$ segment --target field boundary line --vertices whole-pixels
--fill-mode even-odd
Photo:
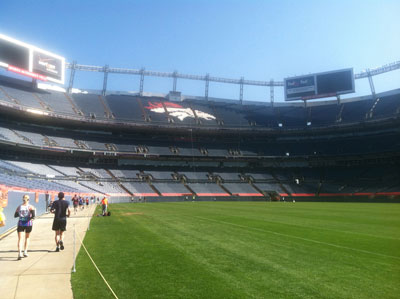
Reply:
[[[111,287],[99,269],[89,253],[80,236],[79,233],[76,232],[76,230],[75,230],[76,234],[78,237],[80,242],[88,256],[96,269],[107,286],[115,298],[118,299],[117,295],[115,293],[112,289]]]
[[[379,256],[400,260],[400,257],[392,256],[365,250],[339,245],[334,244],[315,240],[286,234],[281,233],[263,229],[247,226],[233,223],[224,221],[207,218],[199,216],[195,216],[193,217],[209,221],[226,224],[233,226],[264,232],[265,232],[281,236],[292,238],[301,240],[315,243],[329,246],[344,249],[360,252]]]

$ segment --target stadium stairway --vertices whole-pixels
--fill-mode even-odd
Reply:
[[[0,261],[1,265],[0,278],[0,297],[3,299],[16,298],[31,298],[52,299],[57,298],[72,299],[73,295],[71,285],[71,271],[73,268],[74,226],[77,234],[83,240],[91,218],[97,206],[93,204],[89,208],[78,212],[75,216],[73,210],[70,218],[67,221],[67,231],[64,239],[65,249],[59,252],[55,252],[54,232],[51,229],[53,218],[53,214],[46,214],[37,218],[34,222],[30,240],[29,256],[18,261],[17,258],[17,234],[15,229],[0,238]],[[79,238],[77,236],[75,248],[77,254],[80,248]]]

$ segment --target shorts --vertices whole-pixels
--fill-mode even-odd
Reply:
[[[77,204],[73,204],[73,207],[76,208],[79,206]]]
[[[52,230],[55,231],[66,231],[66,228],[67,220],[65,219],[54,218],[53,224],[52,226]]]
[[[32,229],[32,226],[18,226],[17,228],[17,232],[23,232],[25,231],[27,233],[31,233]]]

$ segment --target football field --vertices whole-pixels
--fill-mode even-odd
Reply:
[[[119,298],[399,298],[400,290],[400,204],[273,202],[181,202],[171,203],[115,204],[110,206],[112,217],[94,217],[83,243],[108,283]],[[75,298],[114,298],[82,247],[77,258],[76,268],[77,272],[72,274],[72,285]]]

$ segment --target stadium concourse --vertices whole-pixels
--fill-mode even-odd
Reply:
[[[77,235],[75,245],[76,255],[81,248],[80,238],[83,239],[88,228],[90,219],[94,212],[96,205],[94,204],[88,208],[75,214],[72,212],[71,217],[67,221],[67,230],[64,240],[65,249],[59,252],[55,252],[54,232],[51,229],[53,218],[53,214],[45,214],[35,219],[33,226],[28,254],[29,256],[17,261],[17,234],[15,229],[10,231],[6,234],[1,236],[0,243],[0,261],[1,265],[0,278],[0,296],[2,299],[33,298],[39,298],[43,299],[52,298],[73,298],[71,286],[71,273],[73,269],[74,261],[74,228]]]

